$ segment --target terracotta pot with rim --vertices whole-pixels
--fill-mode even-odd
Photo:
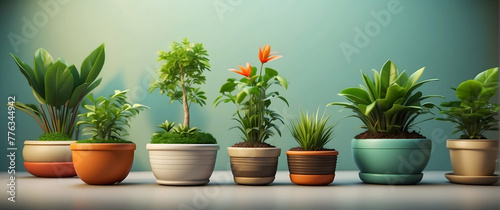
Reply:
[[[281,150],[280,148],[255,148],[233,147],[228,147],[228,154],[230,157],[231,169],[234,176],[234,180],[237,184],[248,185],[267,185],[273,182],[275,178],[276,170],[277,172],[278,157],[280,156]]]
[[[122,181],[126,178],[130,171],[133,163],[134,151],[137,146],[133,143],[73,143],[69,146],[73,154],[73,161],[76,172],[79,178],[86,183],[92,185],[107,185],[120,183]]]
[[[301,185],[327,185],[333,182],[335,175],[336,164],[337,162],[338,151],[331,150],[319,151],[290,151],[286,151],[291,181],[296,184]]]
[[[70,144],[76,141],[48,141],[28,140],[24,142],[23,153],[22,151],[25,169],[31,174],[38,177],[55,178],[72,177],[76,175],[72,160],[72,154],[70,148]]]
[[[219,144],[147,144],[146,148],[148,149],[149,153],[151,167],[157,183],[163,185],[203,185],[209,183],[209,179],[213,172],[216,160],[217,152],[219,148]]]

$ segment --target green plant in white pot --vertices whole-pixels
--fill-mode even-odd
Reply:
[[[83,134],[91,137],[90,139],[80,140],[70,145],[73,156],[73,160],[76,172],[79,178],[87,184],[96,185],[106,185],[119,183],[126,178],[132,166],[134,154],[136,146],[133,142],[122,139],[128,135],[129,120],[137,115],[141,111],[150,107],[139,104],[131,104],[127,102],[127,90],[123,91],[115,90],[115,92],[107,98],[102,96],[95,99],[92,95],[87,96],[90,103],[84,106],[87,112],[79,115],[81,118],[77,125],[83,126]]]
[[[448,139],[446,144],[450,152],[451,163],[454,171],[445,175],[451,182],[467,184],[494,184],[498,181],[499,176],[494,174],[499,150],[499,143],[497,139],[487,139],[483,133],[487,131],[498,131],[498,104],[490,102],[492,97],[496,95],[498,88],[498,66],[484,71],[480,73],[472,80],[468,80],[461,83],[455,90],[458,101],[445,102],[440,105],[445,109],[440,112],[446,116],[446,118],[436,118],[440,120],[452,122],[455,126],[455,131],[451,134],[461,133],[460,139]]]
[[[81,102],[85,96],[100,84],[101,80],[97,78],[104,64],[105,58],[104,43],[91,52],[83,62],[79,72],[74,65],[68,65],[61,57],[54,62],[52,57],[45,49],[41,48],[36,51],[34,56],[33,67],[31,67],[16,56],[11,54],[21,72],[26,78],[31,88],[33,93],[39,104],[25,104],[21,102],[14,102],[14,107],[32,116],[45,133],[38,138],[39,141],[25,141],[23,151],[24,165],[27,171],[36,176],[43,177],[70,177],[76,175],[73,165],[71,153],[69,146],[73,142],[71,138],[78,139],[78,133],[75,125],[78,112]]]
[[[269,45],[265,45],[261,50],[259,46],[259,59],[261,63],[261,67],[259,71],[254,67],[247,63],[245,67],[239,66],[240,70],[228,69],[245,77],[238,80],[234,78],[229,78],[225,84],[223,84],[220,90],[221,95],[214,102],[215,107],[222,102],[235,104],[237,109],[233,119],[238,122],[238,126],[232,127],[241,130],[243,142],[238,143],[228,148],[228,154],[230,158],[232,172],[234,176],[234,181],[239,184],[252,185],[267,185],[274,181],[277,168],[278,158],[282,150],[264,142],[276,133],[281,136],[277,122],[283,123],[282,116],[270,108],[273,99],[279,99],[288,105],[287,100],[276,91],[271,88],[274,84],[286,88],[288,84],[285,78],[279,75],[277,71],[269,67],[263,68],[264,64],[270,61],[282,57],[278,55],[272,56]]]
[[[207,184],[214,169],[217,153],[219,146],[214,138],[211,134],[203,132],[195,127],[190,127],[190,104],[195,103],[201,106],[205,105],[205,92],[201,90],[199,86],[205,83],[206,79],[203,73],[210,70],[208,54],[201,43],[191,43],[185,38],[182,43],[173,42],[169,52],[160,51],[158,61],[163,61],[163,65],[158,71],[159,79],[153,82],[150,89],[151,92],[159,88],[161,94],[165,94],[171,99],[170,102],[178,101],[183,105],[184,115],[184,123],[176,126],[174,122],[168,122],[168,120],[159,126],[163,130],[154,134],[150,144],[146,144],[149,151],[151,167],[158,184],[167,185],[200,185]]]
[[[389,60],[383,66],[380,72],[373,70],[374,74],[373,79],[362,73],[362,77],[365,84],[357,88],[348,88],[341,91],[339,95],[346,97],[350,103],[338,102],[327,104],[340,106],[350,109],[355,113],[354,117],[359,118],[364,124],[366,131],[356,136],[352,141],[352,148],[354,159],[360,171],[359,176],[365,183],[388,184],[414,184],[420,182],[423,176],[422,172],[429,160],[432,146],[431,141],[418,133],[409,130],[414,124],[417,117],[430,112],[430,109],[436,106],[432,103],[423,101],[432,97],[443,97],[435,95],[425,96],[417,89],[426,83],[437,79],[431,79],[423,81],[418,81],[423,72],[424,68],[418,70],[408,77],[406,71],[399,72],[394,64]]]

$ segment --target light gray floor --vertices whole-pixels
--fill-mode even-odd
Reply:
[[[421,183],[417,185],[395,186],[363,184],[354,171],[338,171],[333,183],[328,186],[300,186],[292,184],[289,179],[287,171],[278,171],[276,181],[271,186],[243,186],[234,184],[231,172],[227,171],[216,171],[212,176],[210,184],[205,186],[187,187],[178,187],[157,185],[152,172],[132,172],[121,184],[112,186],[93,186],[87,185],[77,178],[51,179],[34,177],[26,173],[17,173],[16,203],[7,202],[6,184],[8,177],[6,173],[0,173],[2,194],[1,209],[143,209],[318,209],[470,209],[500,209],[500,189],[499,184],[487,186],[462,185],[449,183],[444,176],[445,171],[426,171]]]

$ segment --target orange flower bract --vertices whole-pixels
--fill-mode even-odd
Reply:
[[[270,56],[278,52],[270,52],[270,45],[268,44],[261,49],[259,46],[259,59],[261,62],[263,64],[268,62],[282,57],[283,56],[279,55]]]
[[[246,66],[247,67],[244,67],[240,65],[237,66],[241,69],[240,70],[234,69],[229,69],[229,70],[242,75],[246,77],[250,77],[250,76],[252,72],[252,68],[251,66],[247,61]]]

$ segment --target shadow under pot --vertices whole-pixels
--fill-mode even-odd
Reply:
[[[234,177],[234,181],[238,184],[247,185],[268,185],[274,181],[277,169],[278,159],[281,152],[281,148],[255,148],[233,147],[228,147],[228,154],[230,157],[231,169]]]
[[[335,175],[338,153],[340,152],[331,150],[333,151],[286,151],[291,181],[296,184],[301,185],[327,185],[333,182]]]
[[[136,149],[136,145],[132,143],[73,143],[69,146],[73,154],[73,161],[76,172],[79,178],[84,182],[90,185],[106,185],[117,184],[124,180],[128,175],[131,169],[133,163],[134,151]]]
[[[402,184],[415,184],[421,181],[423,177],[423,172],[430,158],[432,145],[432,141],[428,139],[352,139],[352,146],[353,156],[356,164],[360,170],[359,176],[362,181],[366,183],[395,185]]]
[[[146,148],[149,150],[150,164],[157,183],[161,185],[204,185],[208,183],[213,172],[216,160],[217,152],[219,145],[215,144],[147,144]]]
[[[72,154],[70,148],[70,144],[76,141],[32,141],[28,140],[24,142],[23,152],[24,166],[27,171],[31,174],[38,177],[53,178],[60,178],[77,176],[76,174],[72,160]]]

